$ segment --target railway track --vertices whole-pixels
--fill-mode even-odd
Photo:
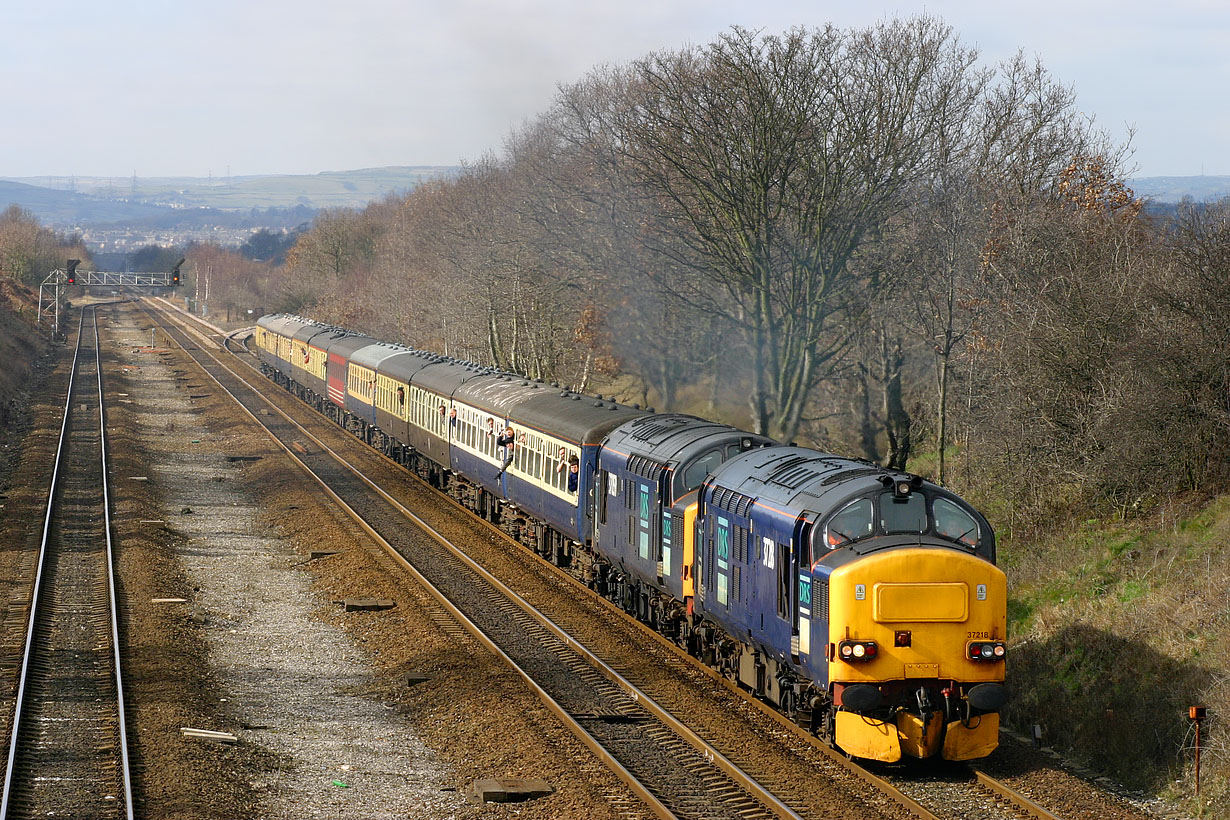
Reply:
[[[8,741],[0,820],[53,816],[134,818],[122,685],[108,489],[105,420],[96,316],[92,309],[82,312],[44,520],[38,560],[26,617],[27,629]]]
[[[976,769],[970,769],[979,786],[997,798],[1002,800],[1022,813],[1025,817],[1037,820],[1060,820],[1055,815],[1035,803],[1027,797],[1011,788],[1006,784]]]
[[[670,708],[656,704],[653,694],[622,675],[548,617],[468,558],[458,557],[464,568],[446,571],[428,566],[420,575],[425,584],[438,584],[440,601],[456,620],[475,635],[489,628],[487,613],[499,610],[519,624],[511,641],[532,642],[542,653],[503,655],[545,700],[555,700],[555,712],[637,791],[659,816],[728,816],[714,811],[714,805],[728,805],[731,816],[835,816],[817,813],[806,797],[792,794],[791,784],[762,762],[742,765],[720,744],[711,744],[670,716]],[[956,801],[913,780],[897,786],[831,750],[772,710],[731,685],[730,690],[774,720],[796,740],[809,745],[875,789],[892,807],[878,812],[918,817],[1057,818],[1024,796],[984,774],[953,767],[951,781],[966,781]],[[387,519],[389,506],[404,520],[413,520],[425,538],[445,545],[448,540],[353,468],[325,442],[285,416],[267,399],[259,400],[276,411],[256,418],[282,442],[300,442],[291,456],[305,465],[340,503],[414,573],[404,555],[420,556],[424,551],[422,540],[398,545],[398,538],[383,539],[380,533],[399,529],[394,523],[384,528],[367,522]],[[643,764],[626,765],[610,750],[631,744],[638,750],[634,757],[651,760],[649,783],[638,778]],[[662,777],[664,762],[687,760],[682,774],[672,767],[663,779],[686,783],[678,793],[667,794],[651,780]],[[558,698],[535,675],[583,681],[587,689],[561,692]],[[499,592],[495,598],[452,604],[450,595],[464,599],[476,585]],[[676,655],[683,654],[655,633],[641,630]],[[211,356],[206,369],[226,369],[220,360]],[[696,668],[726,685],[726,680],[697,663]],[[230,372],[216,374],[219,381],[242,378]],[[438,580],[454,570],[459,580]],[[654,746],[662,750],[655,757],[644,752]],[[335,439],[354,440],[337,429]],[[245,381],[240,391],[258,392]],[[568,577],[544,563],[557,576]],[[864,806],[867,816],[874,816],[870,806]],[[481,613],[472,620],[465,612]],[[952,802],[964,805],[954,812]]]

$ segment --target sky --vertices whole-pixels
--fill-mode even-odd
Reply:
[[[1055,79],[1076,89],[1079,108],[1120,143],[1131,135],[1133,176],[1230,175],[1230,4],[1222,0],[1082,0],[881,2],[873,0],[356,0],[4,0],[0,9],[0,176],[233,176],[280,173],[301,174],[396,165],[456,165],[501,152],[509,132],[547,110],[559,87],[581,80],[596,67],[625,64],[654,51],[705,45],[735,25],[775,35],[795,26],[863,28],[894,17],[939,16],[989,67],[1021,51],[1040,60]]]

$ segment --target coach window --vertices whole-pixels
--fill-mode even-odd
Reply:
[[[926,531],[928,525],[925,495],[916,492],[904,498],[896,497],[892,491],[881,494],[879,502],[880,510],[880,522],[882,531],[888,534],[901,533],[920,534]]]
[[[971,547],[976,546],[979,540],[979,526],[975,519],[968,513],[949,500],[941,498],[936,498],[933,503],[933,515],[936,534],[946,538]]]
[[[849,504],[833,516],[826,525],[824,531],[824,545],[827,550],[835,549],[847,543],[872,534],[874,523],[873,507],[871,499],[863,498]]]

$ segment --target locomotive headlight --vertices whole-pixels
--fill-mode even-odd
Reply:
[[[903,498],[909,496],[911,492],[911,487],[908,481],[899,481],[896,485],[896,495]]]
[[[981,662],[986,661],[1003,661],[1007,652],[1004,643],[1000,641],[991,641],[987,642],[978,641],[967,644],[967,656],[969,660]]]
[[[840,643],[838,649],[838,654],[841,660],[851,663],[868,662],[876,658],[878,653],[878,648],[875,641],[867,640],[847,640]]]

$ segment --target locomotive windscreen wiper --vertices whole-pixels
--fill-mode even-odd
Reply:
[[[955,539],[957,542],[962,543],[972,548],[976,546],[965,541],[965,538],[972,533],[975,533],[978,528],[976,523],[974,526],[968,529]]]

